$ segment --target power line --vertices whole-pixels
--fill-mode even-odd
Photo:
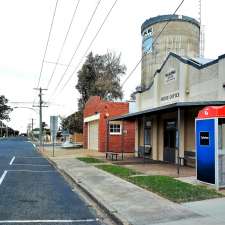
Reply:
[[[32,104],[34,102],[22,101],[10,101],[7,103],[14,104]]]
[[[53,24],[54,24],[54,20],[58,4],[58,0],[56,0],[56,2],[54,10],[52,19],[49,32],[48,35],[48,37],[45,49],[44,54],[42,61],[41,68],[38,80],[37,88],[39,87],[42,74],[42,72],[43,68],[46,55],[47,51],[50,38],[52,30]],[[33,104],[34,106],[35,101],[35,97],[34,96]]]
[[[58,62],[58,63],[51,61],[45,61],[45,63],[50,64],[57,64],[59,66],[67,66],[69,65],[65,64]],[[72,65],[71,65],[69,66],[76,67]]]
[[[124,85],[134,72],[137,68],[140,63],[141,63],[143,59],[146,55],[151,54],[149,53],[145,54],[143,54],[141,58],[135,66],[131,71],[127,77],[123,82],[121,86],[122,88]],[[153,47],[157,40],[160,36],[167,26],[171,21],[172,20],[168,20],[166,24],[164,25],[162,29],[159,33],[154,40],[152,44],[152,48]],[[175,15],[178,10],[181,6],[183,4],[184,0],[182,0],[172,15]]]
[[[68,70],[68,69],[72,62],[83,40],[86,33],[87,32],[90,25],[93,19],[96,12],[101,1],[102,0],[99,0],[93,12],[85,29],[77,46],[67,66],[64,72],[61,77],[61,78],[57,84],[52,94],[52,97],[56,92],[57,90],[60,85],[60,84],[64,78],[66,73]]]
[[[90,43],[84,54],[81,59],[77,65],[75,69],[65,83],[61,89],[59,93],[61,93],[64,89],[68,83],[72,78],[74,74],[77,70],[80,65],[85,57],[87,53],[91,47],[93,43],[97,37],[106,21],[109,16],[111,12],[115,6],[118,0],[115,0],[113,4],[108,12],[101,25],[96,33],[94,37]]]
[[[51,23],[50,28],[48,35],[48,37],[46,45],[44,54],[41,66],[41,68],[38,80],[37,89],[39,86],[40,82],[42,74],[42,73],[44,62],[46,55],[49,42],[52,30],[53,24],[54,24],[54,20],[57,8],[58,2],[58,0],[56,0],[56,2],[53,15]]]
[[[61,47],[60,50],[59,54],[57,59],[52,73],[47,85],[47,90],[49,87],[51,82],[57,67],[59,61],[61,57],[65,44],[69,33],[73,22],[77,11],[78,6],[80,2],[80,0],[78,0],[73,13],[69,26],[67,30],[66,35],[63,42]]]

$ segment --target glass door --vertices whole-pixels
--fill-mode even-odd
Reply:
[[[164,153],[163,160],[170,163],[175,163],[176,144],[176,132],[176,121],[174,120],[168,120],[164,122]]]

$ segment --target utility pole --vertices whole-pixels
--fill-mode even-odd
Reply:
[[[8,137],[8,125],[6,125],[6,137]]]
[[[33,136],[33,125],[34,119],[32,117],[31,126],[31,135],[32,135],[31,139],[33,140],[34,139]]]
[[[43,90],[47,90],[48,89],[44,89],[40,87],[41,88],[34,88],[34,90],[39,90],[39,105],[37,106],[32,106],[35,107],[39,107],[39,147],[40,145],[39,149],[41,149],[43,141],[42,136],[43,136],[42,125],[42,107],[49,107],[45,105],[43,105],[42,97],[43,93],[42,92]]]
[[[3,124],[1,120],[0,123],[1,121],[1,130],[0,137],[2,137],[3,136],[2,132],[2,128]]]

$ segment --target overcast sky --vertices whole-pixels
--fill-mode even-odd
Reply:
[[[32,103],[36,98],[36,104],[38,93],[32,89],[37,86],[40,70],[56,0],[0,0],[0,27],[1,31],[0,42],[0,77],[1,83],[0,90],[0,94],[4,94],[11,102],[30,102],[30,104],[15,104],[12,106],[32,107]],[[118,0],[108,19],[102,29],[90,50],[95,54],[103,54],[109,51],[113,51],[118,54],[121,53],[121,62],[127,66],[127,75],[133,69],[135,65],[141,57],[141,36],[140,32],[141,24],[147,19],[158,15],[171,14],[179,4],[181,0]],[[66,116],[77,110],[77,100],[79,96],[78,92],[74,88],[77,81],[77,78],[75,69],[85,52],[88,46],[115,0],[102,0],[98,8],[95,16],[83,41],[75,56],[73,61],[66,74],[59,89],[59,91],[68,78],[74,73],[72,79],[63,91],[52,96],[53,91],[60,79],[66,67],[62,65],[58,66],[54,75],[48,91],[44,92],[43,101],[50,101],[49,107],[43,110],[43,120],[49,124],[49,115],[56,115]],[[205,58],[216,58],[220,55],[225,53],[225,31],[224,27],[225,15],[224,10],[225,6],[225,2],[220,0],[202,0],[202,21],[205,26]],[[59,0],[53,27],[45,60],[49,62],[54,62],[56,61],[72,16],[78,0]],[[66,65],[69,61],[75,50],[83,32],[97,3],[100,0],[80,0],[74,20],[59,62]],[[14,128],[25,131],[29,122],[31,122],[31,118],[35,119],[35,126],[38,126],[38,114],[31,110],[20,108],[11,113],[11,120],[8,124]],[[193,17],[198,19],[198,8],[199,0],[185,0],[177,14],[181,14]],[[130,94],[140,82],[140,68],[139,66],[124,87],[125,99],[128,99]],[[43,68],[40,85],[45,89],[51,76],[55,64],[45,63]]]

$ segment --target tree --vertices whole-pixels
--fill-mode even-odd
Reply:
[[[83,127],[83,122],[82,124],[83,116],[81,111],[77,111],[79,112],[76,112],[70,115],[64,119],[63,119],[61,123],[62,127],[64,130],[68,129],[69,131],[69,133],[73,134],[74,132],[81,133],[82,133]]]
[[[121,55],[118,56],[114,53],[109,53],[102,55],[95,55],[94,57],[92,51],[88,56],[81,69],[78,73],[78,82],[76,87],[79,92],[81,96],[78,103],[78,107],[79,111],[83,111],[84,106],[87,101],[89,97],[97,95],[98,96],[105,100],[109,100],[122,99],[123,95],[121,86],[120,85],[120,77],[124,74],[126,70],[126,65],[120,65]]]
[[[12,110],[12,108],[11,107],[7,105],[8,101],[8,99],[6,99],[4,95],[1,95],[0,98],[0,120],[10,120],[9,115],[9,114]]]

